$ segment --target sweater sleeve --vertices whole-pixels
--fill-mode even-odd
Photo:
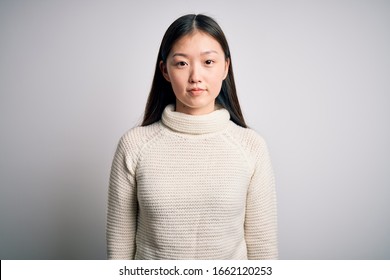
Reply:
[[[275,183],[274,176],[267,147],[262,139],[257,147],[257,158],[254,172],[248,189],[247,198],[247,202],[245,220],[245,236],[247,247],[248,259],[278,259],[277,236],[277,217]]]
[[[135,241],[137,217],[136,181],[132,165],[132,161],[129,157],[130,146],[124,135],[119,143],[113,160],[109,183],[108,202],[106,234],[107,248],[107,255],[108,259],[134,259],[135,251]]]

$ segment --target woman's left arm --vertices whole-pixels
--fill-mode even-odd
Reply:
[[[275,184],[274,175],[266,143],[262,140],[258,148],[258,154],[254,172],[248,189],[245,220],[245,236],[247,247],[248,259],[278,259],[277,228],[277,210]]]

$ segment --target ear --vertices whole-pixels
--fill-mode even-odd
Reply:
[[[225,70],[223,78],[223,80],[226,79],[227,76],[229,71],[230,62],[230,58],[227,58],[225,62]]]
[[[162,60],[161,60],[159,64],[160,69],[165,79],[169,82],[170,82],[170,80],[166,65]]]

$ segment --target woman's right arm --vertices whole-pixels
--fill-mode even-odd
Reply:
[[[107,222],[106,230],[107,250],[107,255],[108,259],[134,259],[135,251],[135,240],[137,219],[137,207],[135,175],[129,159],[129,145],[126,145],[125,137],[122,138],[118,145],[112,164],[109,185],[108,199]]]

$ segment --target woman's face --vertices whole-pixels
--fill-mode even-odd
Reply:
[[[176,99],[176,111],[193,115],[206,114],[214,111],[215,104],[215,100],[219,93],[222,85],[222,81],[226,78],[229,66],[229,60],[225,58],[224,53],[219,43],[211,36],[202,32],[196,31],[193,33],[185,36],[178,40],[173,46],[167,58],[166,63],[160,62],[160,67],[165,79],[171,83]]]

